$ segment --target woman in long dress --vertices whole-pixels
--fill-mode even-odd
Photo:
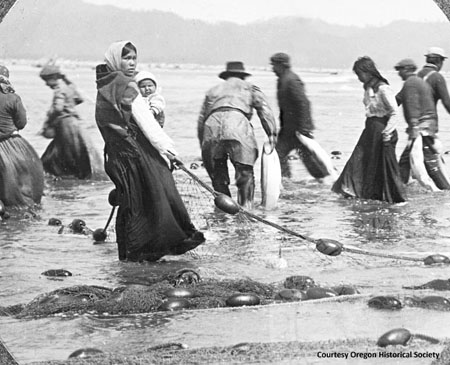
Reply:
[[[48,63],[41,71],[40,76],[45,82],[54,92],[52,103],[41,133],[43,136],[52,140],[47,147],[41,158],[44,168],[46,172],[58,177],[73,177],[81,179],[101,178],[102,162],[100,155],[88,137],[82,130],[80,126],[80,119],[75,107],[83,101],[74,84],[67,79],[61,72],[58,66],[53,63]]]
[[[137,85],[133,78],[136,70],[137,50],[130,41],[112,43],[105,55],[105,64],[97,65],[97,86],[96,121],[105,142],[105,170],[115,185],[117,193],[119,206],[116,222],[117,241],[120,260],[141,261],[155,261],[168,254],[176,255],[184,253],[196,247],[205,241],[203,234],[196,230],[177,190],[170,168],[171,163],[181,163],[176,156],[172,140],[168,137],[155,119],[141,95]]]
[[[24,207],[32,207],[36,204],[40,203],[43,193],[44,181],[44,175],[41,160],[34,149],[24,138],[19,135],[18,131],[23,129],[27,123],[26,111],[23,105],[20,97],[16,94],[14,89],[9,80],[9,70],[4,66],[0,66],[0,199],[5,206]]]
[[[349,160],[346,164],[340,176],[332,187],[333,191],[347,197],[377,200],[396,203],[405,201],[404,186],[401,180],[398,163],[396,159],[395,148],[398,138],[396,128],[400,118],[398,112],[395,96],[386,79],[379,73],[373,60],[366,56],[358,59],[354,64],[353,70],[364,87],[364,95],[363,102],[365,106],[366,115],[365,128]]]

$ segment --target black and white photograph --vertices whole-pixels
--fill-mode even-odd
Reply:
[[[0,0],[0,365],[281,364],[450,365],[450,0],[126,0]]]

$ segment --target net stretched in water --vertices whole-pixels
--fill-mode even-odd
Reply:
[[[371,297],[349,286],[341,286],[330,288],[320,287],[312,278],[304,276],[292,276],[279,283],[267,284],[248,279],[231,280],[203,279],[192,269],[182,269],[161,278],[155,278],[153,283],[148,285],[130,285],[113,289],[100,286],[83,285],[64,288],[40,295],[26,305],[17,305],[0,308],[0,315],[26,319],[31,319],[60,314],[71,315],[87,313],[93,315],[116,315],[172,311],[164,304],[173,303],[170,299],[174,289],[180,289],[191,293],[184,299],[174,298],[182,305],[172,310],[206,310],[211,309],[227,311],[236,306],[236,302],[232,303],[230,298],[235,298],[242,294],[242,300],[252,300],[251,305],[266,306],[319,305],[324,302],[340,303],[367,302],[369,307],[396,310],[403,306],[419,307],[431,310],[450,311],[450,302],[443,297],[439,301],[437,296],[427,297],[433,301],[413,297],[391,297],[387,296]],[[285,360],[294,361],[300,359],[315,358],[317,352],[326,349],[335,352],[357,352],[366,353],[384,351],[378,347],[375,338],[360,339],[343,339],[338,341],[316,342],[249,343],[220,347],[213,347],[189,350],[182,344],[164,344],[151,347],[144,353],[130,355],[110,354],[101,354],[95,358],[45,362],[41,364],[124,364],[165,363],[170,364],[187,363],[208,364],[218,362],[247,363],[257,361],[261,363],[272,363]],[[416,334],[407,339],[407,346],[390,346],[390,352],[433,351],[439,352],[450,343],[448,339],[438,339]],[[238,302],[237,306],[244,305]]]
[[[112,289],[104,287],[84,285],[58,289],[54,291],[40,295],[26,305],[16,305],[5,307],[0,307],[0,316],[13,316],[17,318],[36,318],[63,313],[70,314],[78,313],[121,314],[149,313],[158,311],[161,305],[167,297],[166,292],[174,287],[172,279],[166,279],[151,285],[134,285]],[[193,289],[193,297],[189,298],[188,309],[199,309],[225,307],[227,298],[236,293],[252,293],[260,298],[261,304],[267,304],[274,301],[276,286],[260,283],[249,279],[225,280],[221,281],[210,279],[191,285]]]
[[[203,231],[208,231],[208,241],[194,250],[188,252],[193,258],[201,258],[205,259],[214,258],[222,258],[247,259],[257,256],[258,252],[255,252],[252,246],[257,235],[261,233],[261,228],[266,230],[268,229],[257,222],[253,221],[246,215],[239,212],[234,215],[230,215],[215,207],[214,200],[214,196],[211,192],[212,188],[209,191],[190,176],[179,170],[175,170],[174,175],[178,190],[183,201],[196,228]]]
[[[193,310],[249,305],[264,305],[277,304],[285,302],[308,301],[325,299],[339,301],[367,300],[367,294],[361,294],[358,289],[350,285],[340,285],[333,287],[322,286],[307,276],[289,276],[282,282],[267,284],[248,279],[226,279],[220,280],[212,278],[202,279],[198,273],[191,269],[182,269],[154,280],[146,285],[135,284],[124,287],[113,288],[91,285],[81,285],[58,289],[38,296],[26,305],[18,304],[6,307],[0,307],[0,315],[21,318],[37,318],[64,313],[69,315],[86,313],[99,314],[133,314],[184,309]],[[372,308],[397,310],[405,306],[450,312],[450,302],[447,298],[435,295],[422,297],[405,295],[399,296],[372,296],[366,303]],[[171,299],[181,299],[174,308],[165,307]],[[181,294],[175,290],[181,289]]]
[[[52,361],[33,363],[37,365],[88,364],[92,365],[103,364],[131,365],[150,364],[246,364],[254,363],[263,364],[283,364],[318,363],[320,354],[335,353],[348,354],[349,359],[371,363],[370,358],[381,362],[390,363],[400,361],[408,364],[408,353],[428,353],[434,350],[439,356],[438,360],[432,361],[432,365],[441,365],[448,364],[450,360],[449,344],[450,340],[443,341],[440,345],[434,345],[421,341],[415,340],[406,348],[402,346],[392,346],[386,349],[376,346],[376,340],[369,338],[345,340],[307,342],[243,343],[232,346],[214,347],[191,349],[186,349],[186,345],[176,343],[149,348],[144,352],[137,354],[123,356],[115,354],[102,354],[84,359],[71,359],[64,361]],[[337,360],[323,357],[321,361],[328,363],[347,361],[343,359]]]

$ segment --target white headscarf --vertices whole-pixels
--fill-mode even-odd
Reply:
[[[165,133],[159,124],[155,119],[143,97],[139,96],[135,98],[132,104],[132,113],[136,123],[146,137],[170,166],[170,162],[167,156],[177,155],[173,142],[169,136]],[[134,45],[131,41],[119,41],[111,44],[105,54],[105,61],[109,69],[113,71],[121,71],[122,51],[124,47],[127,43]]]
[[[120,41],[112,43],[109,47],[105,53],[105,60],[106,64],[110,70],[115,71],[121,71],[122,51],[126,44],[130,44],[134,46],[136,48],[132,42],[127,40],[128,41]]]

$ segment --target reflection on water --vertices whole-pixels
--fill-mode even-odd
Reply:
[[[83,219],[91,230],[104,226],[111,211],[107,197],[113,186],[109,181],[47,180],[42,206],[32,214],[12,214],[11,219],[0,222],[0,306],[29,302],[39,294],[63,287],[85,284],[112,287],[124,285],[147,285],[176,270],[187,267],[196,269],[203,277],[236,278],[248,277],[263,282],[280,282],[290,275],[307,275],[323,286],[351,284],[359,288],[362,294],[405,293],[403,286],[418,285],[434,279],[450,278],[450,269],[444,266],[430,267],[420,263],[344,253],[335,257],[321,255],[312,244],[240,215],[232,216],[216,211],[211,197],[181,171],[175,171],[175,178],[196,226],[204,232],[208,241],[193,252],[179,257],[168,256],[159,263],[123,263],[118,261],[113,222],[106,243],[95,245],[90,237],[66,232],[58,235],[58,227],[48,225],[49,218],[59,218],[66,227],[75,218]],[[190,346],[210,346],[242,342],[298,340],[327,340],[337,338],[374,338],[394,325],[440,337],[445,336],[435,332],[435,326],[448,318],[446,313],[406,308],[400,312],[384,313],[368,310],[363,302],[289,306],[272,309],[221,310],[114,317],[89,315],[28,320],[0,317],[0,335],[19,361],[63,359],[79,347],[95,347],[107,351],[137,351],[153,345],[168,342],[189,342]],[[261,199],[259,184],[259,160],[255,172],[257,183],[255,214],[305,236],[334,239],[345,245],[362,249],[421,258],[433,253],[450,254],[450,192],[428,193],[414,183],[408,187],[408,203],[396,205],[343,199],[330,191],[330,182],[319,183],[311,179],[299,160],[289,160],[293,171],[293,180],[285,180],[278,209],[268,212],[258,206]],[[337,77],[315,75],[304,78],[311,101],[317,130],[314,136],[327,151],[342,151],[341,158],[333,160],[340,172],[351,153],[364,124],[360,85],[352,74]],[[158,70],[168,104],[166,130],[174,139],[186,165],[198,160],[200,153],[196,136],[196,119],[206,89],[217,81],[217,74],[208,71]],[[22,133],[41,155],[49,141],[37,136],[52,95],[36,76],[36,70],[17,66],[11,70],[16,88],[28,110],[30,123]],[[94,105],[88,102],[80,105],[81,123],[88,129],[99,150],[104,148],[93,119]],[[275,79],[271,72],[255,72],[252,78],[266,93],[276,114]],[[91,99],[95,99],[94,71],[80,69],[71,77]],[[74,275],[56,281],[40,275],[46,270],[63,268]],[[444,144],[450,145],[450,125],[447,114],[442,116],[440,133]],[[206,171],[200,166],[192,171],[209,184]],[[259,122],[255,117],[254,128],[260,142],[264,134]],[[286,268],[274,264],[280,256],[288,262]],[[404,135],[397,148],[400,152],[406,140]],[[393,89],[400,87],[393,78]]]

